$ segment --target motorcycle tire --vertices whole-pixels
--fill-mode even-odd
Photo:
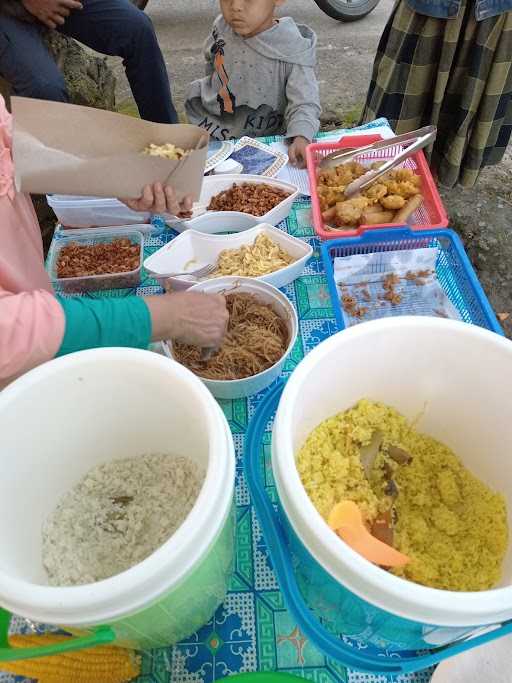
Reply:
[[[316,4],[330,17],[339,21],[346,22],[356,21],[362,18],[371,12],[376,7],[380,0],[356,0],[352,2],[349,0],[315,0]]]

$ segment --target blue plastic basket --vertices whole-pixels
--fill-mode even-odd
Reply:
[[[268,424],[273,421],[285,383],[280,380],[263,398],[249,425],[245,440],[244,455],[244,468],[247,483],[276,576],[286,604],[302,633],[327,657],[355,670],[390,677],[425,670],[448,658],[512,633],[512,619],[491,630],[486,630],[478,635],[465,635],[457,642],[428,651],[400,653],[360,646],[331,632],[309,607],[304,598],[298,582],[290,548],[290,526],[273,489],[275,485],[267,476],[263,449],[268,449]]]
[[[460,239],[454,231],[448,229],[416,232],[405,227],[369,231],[360,236],[328,241],[322,244],[321,249],[329,290],[339,331],[346,328],[337,285],[335,280],[333,266],[335,258],[374,253],[425,248],[429,247],[437,249],[436,274],[440,284],[452,303],[457,309],[463,321],[477,325],[503,335],[503,331],[481,286]],[[385,315],[397,315],[390,306],[385,310]],[[409,314],[415,314],[414,310]]]

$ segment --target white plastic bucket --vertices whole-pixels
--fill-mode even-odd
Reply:
[[[212,294],[217,293],[246,293],[254,295],[261,302],[270,305],[287,323],[289,338],[287,349],[281,358],[271,367],[253,376],[236,380],[216,380],[201,378],[213,395],[222,399],[232,399],[251,396],[263,390],[279,377],[296,341],[298,332],[298,321],[297,314],[293,306],[286,296],[276,288],[265,282],[253,279],[230,276],[226,276],[201,282],[191,287],[188,291],[199,291]],[[163,343],[164,351],[169,357],[173,358],[172,342]]]
[[[290,527],[290,542],[293,547],[295,537],[307,552],[300,562],[289,560],[294,572],[311,569],[308,580],[315,582],[315,574],[322,577],[323,590],[316,596],[325,603],[310,606],[322,617],[329,608],[341,621],[345,615],[352,619],[353,630],[344,634],[375,646],[396,649],[439,647],[483,626],[500,624],[512,617],[512,542],[503,565],[503,581],[497,589],[479,592],[451,592],[429,588],[399,578],[370,563],[333,535],[305,492],[295,465],[297,454],[310,432],[325,419],[352,406],[361,398],[369,398],[392,405],[410,419],[422,415],[417,428],[449,446],[475,475],[508,498],[509,526],[512,530],[512,421],[512,344],[509,340],[475,326],[453,321],[418,317],[403,317],[363,323],[328,339],[311,352],[297,367],[284,389],[274,423],[272,463],[280,502]],[[339,605],[327,603],[336,594],[344,603],[344,615]],[[311,584],[307,600],[315,593]]]
[[[83,630],[102,624],[112,627],[118,644],[135,647],[157,647],[181,640],[206,622],[225,595],[231,571],[234,538],[233,509],[235,462],[232,438],[223,413],[203,384],[189,371],[165,357],[145,351],[112,348],[80,352],[44,364],[14,382],[0,394],[1,475],[0,484],[0,605],[12,612],[35,621]],[[193,509],[172,537],[144,561],[117,576],[92,584],[73,587],[49,587],[41,559],[41,526],[60,498],[92,467],[105,461],[141,455],[147,453],[167,453],[192,457],[206,470],[206,478]]]

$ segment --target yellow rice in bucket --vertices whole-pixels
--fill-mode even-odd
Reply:
[[[439,589],[459,591],[474,591],[490,589],[499,582],[508,540],[507,514],[505,499],[471,474],[451,450],[431,437],[420,433],[396,410],[383,404],[363,399],[353,408],[326,420],[313,430],[299,453],[297,465],[302,482],[315,507],[326,520],[333,506],[344,499],[356,502],[369,526],[381,514],[392,509],[395,520],[393,547],[412,558],[404,568],[391,570],[396,574],[415,582]],[[380,448],[369,472],[365,472],[361,459],[361,448],[369,445],[377,433],[380,439]],[[389,447],[400,448],[412,457],[409,463],[399,464],[389,456]],[[390,471],[396,488],[394,497],[388,496]]]

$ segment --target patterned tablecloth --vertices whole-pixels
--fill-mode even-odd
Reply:
[[[251,418],[265,394],[264,392],[247,399],[220,401],[231,428],[237,454],[236,482],[237,525],[235,570],[228,596],[211,621],[192,637],[174,647],[145,654],[143,658],[143,675],[138,679],[138,683],[209,683],[238,672],[255,671],[282,671],[291,672],[318,683],[381,683],[387,679],[347,670],[338,663],[327,658],[303,636],[285,606],[269,560],[264,540],[246,486],[243,469],[244,436]],[[283,290],[297,309],[301,334],[285,367],[285,374],[289,374],[306,353],[337,330],[319,251],[319,241],[314,237],[309,200],[303,198],[296,202],[288,219],[280,227],[311,244],[314,249],[313,257],[300,277]],[[430,677],[427,673],[414,676],[402,676],[396,680],[402,682],[427,683]],[[149,239],[147,248],[148,254],[168,240],[168,236]],[[154,281],[146,281],[140,290],[141,294],[155,293]],[[270,436],[268,432],[268,442],[263,444],[263,450],[269,452]]]
[[[210,683],[239,672],[262,671],[281,671],[290,672],[318,683],[384,683],[387,678],[354,672],[327,658],[303,636],[286,607],[270,563],[258,521],[252,506],[243,472],[244,436],[251,418],[264,396],[264,392],[249,398],[220,402],[230,424],[237,454],[236,477],[237,529],[235,569],[228,595],[212,620],[190,638],[172,647],[143,653],[142,673],[136,683]],[[300,334],[284,372],[289,374],[306,353],[337,330],[319,251],[319,241],[314,237],[309,198],[302,197],[294,206],[287,220],[279,226],[293,236],[303,239],[314,247],[314,255],[300,278],[283,290],[296,307],[300,322]],[[145,256],[149,255],[175,236],[167,230],[162,236],[146,238]],[[148,295],[161,291],[155,280],[146,279],[137,290],[138,295]],[[400,683],[428,683],[430,677],[428,673],[397,677]],[[0,674],[0,683],[11,683],[27,680]],[[270,438],[268,433],[268,442],[262,446],[268,453]],[[119,290],[116,295],[125,295],[127,290]]]

